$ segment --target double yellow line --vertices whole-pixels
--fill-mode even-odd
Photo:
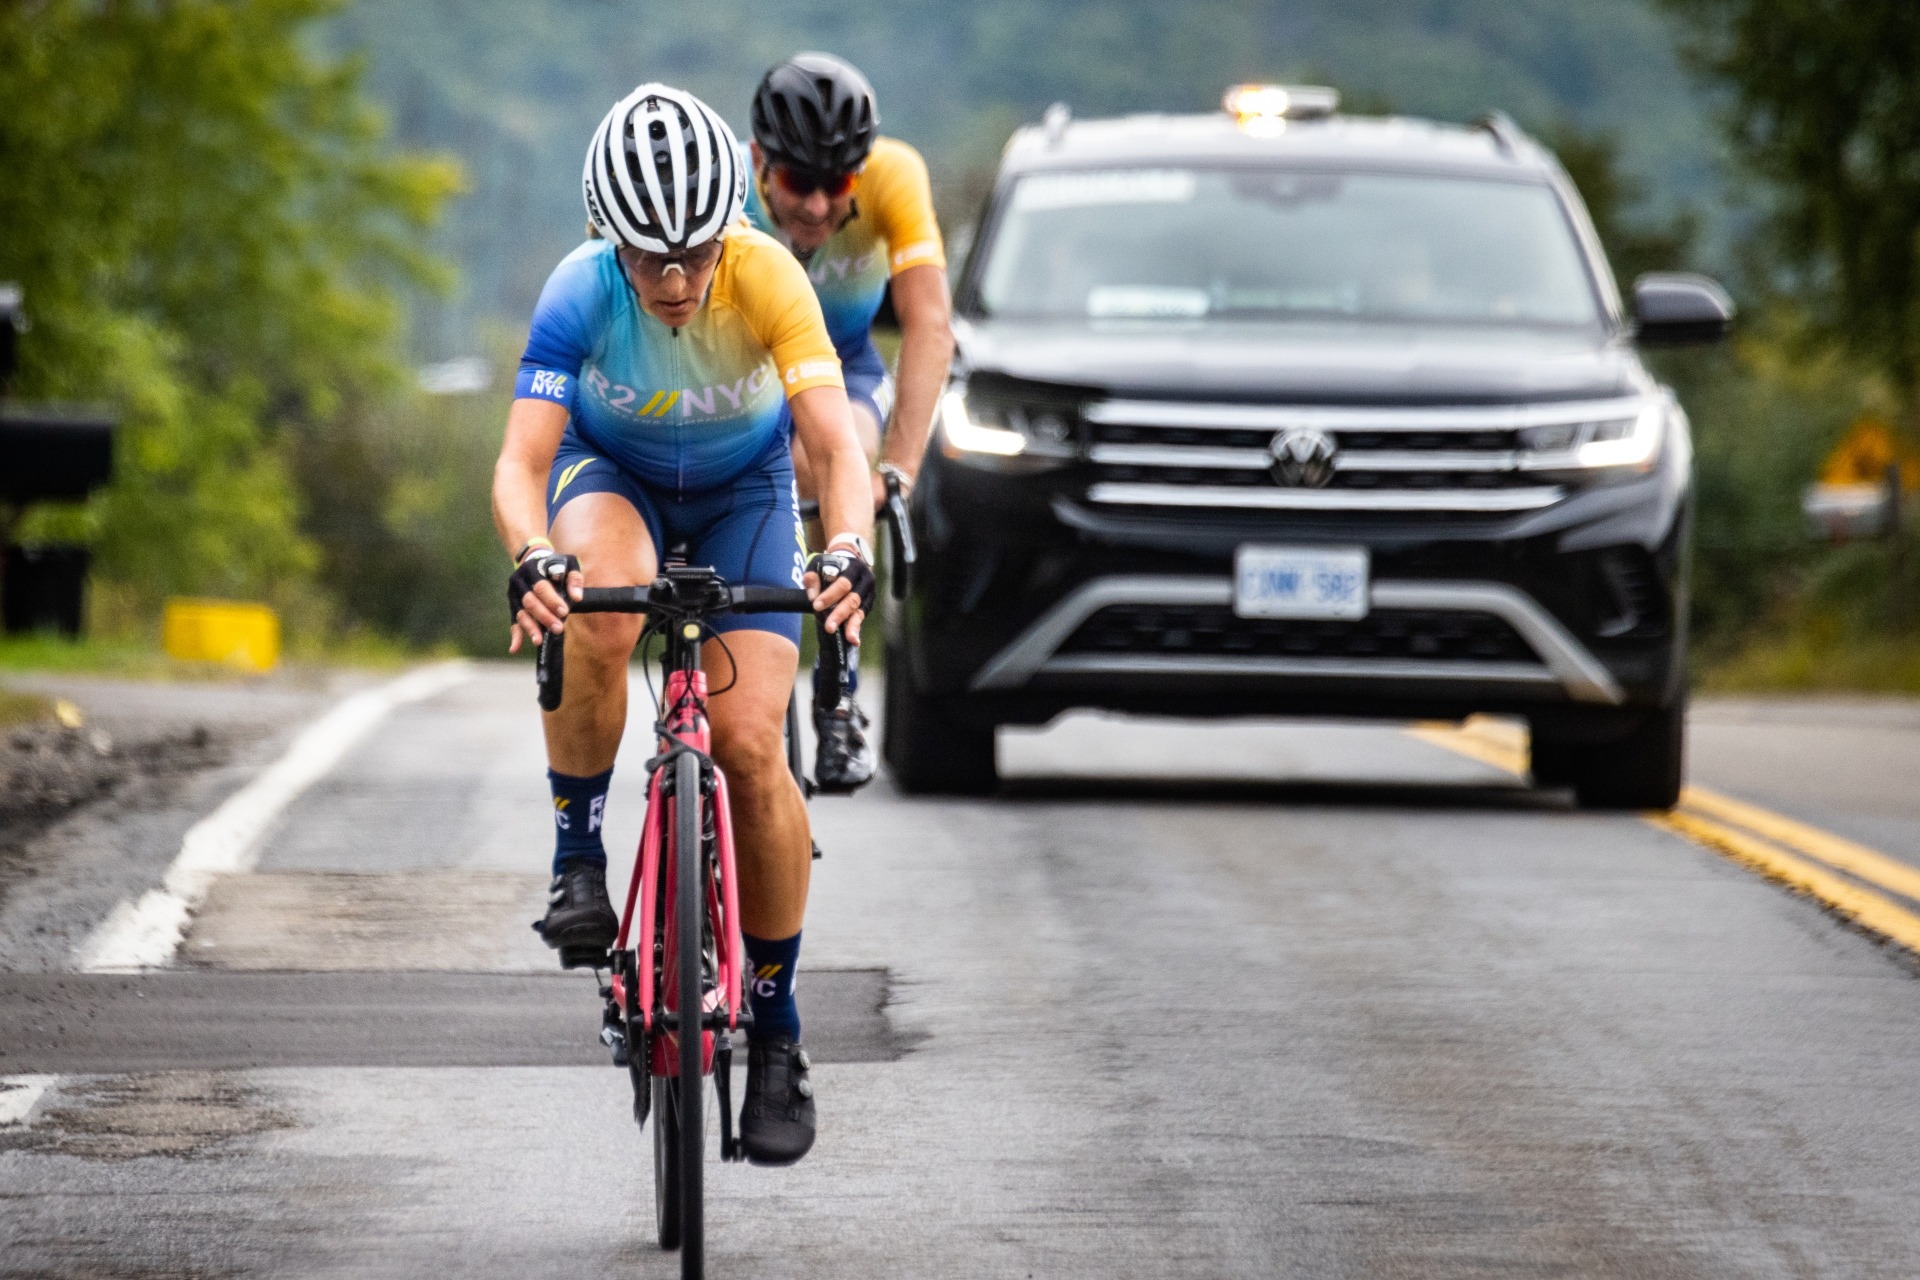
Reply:
[[[1920,904],[1920,869],[1818,828],[1700,786],[1684,787],[1679,805],[1671,812],[1643,814],[1648,823],[1686,837],[1793,889],[1813,897],[1860,926],[1920,954],[1920,915],[1898,900]],[[1422,724],[1408,730],[1415,738],[1524,777],[1529,767],[1525,730],[1517,725],[1476,718],[1462,725]]]

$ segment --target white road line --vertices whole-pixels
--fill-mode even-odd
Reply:
[[[384,685],[349,696],[300,733],[283,756],[186,833],[180,851],[158,888],[149,891],[136,902],[123,900],[75,952],[77,969],[90,972],[135,971],[167,965],[180,943],[192,912],[201,904],[217,875],[250,870],[257,859],[259,842],[275,819],[303,792],[327,773],[394,708],[430,697],[469,679],[473,671],[469,663],[454,661],[417,670]]]
[[[45,1092],[58,1078],[53,1075],[21,1075],[0,1078],[0,1128],[25,1125],[31,1113]]]

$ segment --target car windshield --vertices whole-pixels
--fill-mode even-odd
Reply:
[[[1006,317],[1123,319],[1296,318],[1587,326],[1599,323],[1600,311],[1576,238],[1554,190],[1543,184],[1430,175],[1304,170],[1135,168],[1031,174],[1018,180],[989,250],[978,295],[987,314]]]

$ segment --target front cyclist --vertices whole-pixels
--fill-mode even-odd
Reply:
[[[815,600],[828,625],[856,641],[874,579],[862,555],[873,517],[868,472],[820,308],[794,258],[768,237],[737,221],[747,188],[736,139],[721,118],[690,93],[647,83],[614,106],[596,131],[582,177],[593,237],[565,258],[547,282],[534,315],[494,483],[495,522],[518,562],[508,590],[515,618],[511,646],[570,631],[565,703],[544,717],[557,838],[549,909],[539,928],[566,964],[602,955],[618,926],[607,892],[601,826],[611,773],[626,721],[627,667],[642,621],[627,614],[574,618],[545,575],[560,561],[573,600],[581,587],[651,582],[662,547],[680,541],[730,582],[816,589],[821,575],[806,567],[789,447],[796,437],[815,465],[834,581]],[[801,1158],[814,1140],[814,1109],[792,986],[811,868],[806,806],[784,762],[783,717],[796,678],[800,619],[789,614],[720,617],[702,658],[720,688],[710,699],[713,753],[730,780],[746,947],[756,973],[742,1141],[751,1160],[782,1165]]]
[[[801,52],[766,73],[751,104],[753,187],[746,210],[754,225],[782,240],[807,268],[841,362],[857,428],[868,459],[909,487],[920,465],[953,350],[944,255],[925,163],[909,145],[880,135],[872,88],[858,70],[831,55]],[[825,791],[850,791],[870,780],[875,765],[864,735],[864,718],[853,699],[858,670],[849,671],[846,696],[838,707],[815,699],[816,779]],[[901,334],[896,397],[870,330],[890,284]],[[819,477],[804,439],[794,449],[802,494],[811,496]],[[884,486],[875,480],[875,506],[884,499]]]

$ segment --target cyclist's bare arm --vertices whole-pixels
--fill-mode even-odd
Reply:
[[[509,555],[547,534],[544,488],[569,416],[566,407],[543,399],[523,398],[514,400],[510,409],[502,450],[496,465],[492,500],[496,526]],[[528,596],[512,628],[509,652],[518,652],[523,637],[538,645],[547,630],[560,631],[568,608],[552,585],[543,582]],[[569,592],[576,600],[584,583],[577,571],[569,577]]]
[[[800,392],[789,401],[795,430],[813,469],[818,488],[822,525],[829,539],[841,533],[853,533],[870,540],[874,523],[867,457],[858,440],[846,395],[839,386],[816,386]],[[850,596],[851,584],[843,579],[831,583],[819,596],[816,607],[826,606],[825,625],[830,633],[845,625],[848,639],[858,644],[861,618],[858,599]],[[818,585],[809,574],[809,588]]]
[[[884,440],[881,460],[898,466],[910,480],[916,476],[926,448],[933,414],[946,381],[955,346],[951,323],[947,274],[944,268],[928,262],[902,271],[891,278],[892,301],[901,327],[902,339],[896,374],[896,396],[893,423]]]

